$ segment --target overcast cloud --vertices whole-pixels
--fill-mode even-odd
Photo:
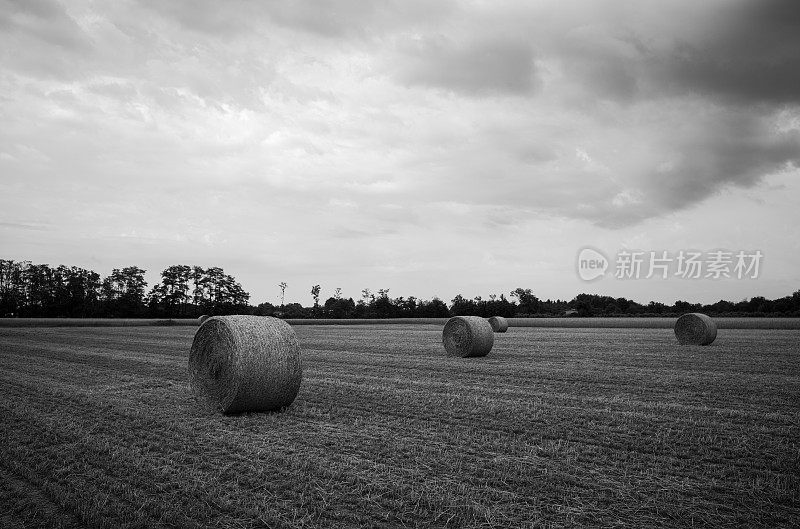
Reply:
[[[275,301],[278,281],[289,282],[287,297],[308,304],[311,284],[321,283],[326,297],[338,286],[356,298],[361,288],[391,288],[391,295],[484,295],[526,285],[544,297],[568,298],[586,290],[650,301],[738,299],[753,295],[782,296],[800,288],[800,254],[796,238],[800,125],[800,11],[795,0],[452,2],[386,0],[377,2],[117,1],[0,0],[0,257],[85,266],[107,275],[112,268],[135,264],[148,268],[151,283],[165,266],[180,263],[223,266],[253,294],[253,302]],[[574,274],[574,255],[586,244],[613,252],[625,246],[657,251],[693,248],[763,249],[768,266],[759,282],[581,283]]]

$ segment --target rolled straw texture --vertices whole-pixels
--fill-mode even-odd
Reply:
[[[509,325],[507,319],[503,317],[499,316],[494,316],[487,319],[495,333],[505,333],[508,329]]]
[[[675,322],[674,331],[680,345],[709,345],[715,340],[717,333],[717,327],[715,323],[709,316],[699,313],[688,313],[679,317]]]
[[[214,316],[205,321],[197,330],[192,345],[189,360],[189,374],[192,388],[207,399],[211,405],[226,414],[254,411],[274,411],[290,405],[298,394],[302,377],[302,369],[299,346],[294,330],[285,322],[276,318],[252,316]]]
[[[491,324],[485,319],[477,316],[456,316],[449,319],[443,329],[442,341],[448,356],[473,357],[483,357],[489,353],[494,343],[494,335]]]
[[[198,321],[200,325],[201,324],[207,320],[210,316],[206,315],[202,315],[198,317]]]

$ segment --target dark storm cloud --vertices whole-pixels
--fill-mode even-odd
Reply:
[[[731,98],[741,102],[800,103],[800,4],[795,0],[759,0],[732,4],[720,11],[715,27],[708,27],[707,36],[696,41],[677,42],[671,56],[667,57],[661,80],[668,86],[686,90]]]
[[[461,44],[457,44],[449,41],[429,40],[423,42],[410,52],[406,65],[400,69],[399,77],[402,82],[411,85],[419,85],[440,88],[468,95],[482,95],[495,93],[524,95],[533,92],[537,85],[537,81],[533,51],[528,43],[519,40],[495,38]]]
[[[623,103],[629,103],[639,95],[639,78],[642,73],[642,65],[647,62],[649,53],[639,38],[632,33],[619,28],[582,26],[568,31],[562,36],[556,39],[556,55],[560,56],[562,66],[567,75],[580,81],[589,91],[592,99],[608,99]]]
[[[707,136],[677,143],[674,149],[682,154],[682,159],[671,170],[649,175],[657,202],[669,210],[681,209],[705,199],[724,186],[752,187],[761,181],[764,176],[784,169],[788,166],[800,167],[800,131],[795,130],[781,134],[775,134],[753,119],[739,118],[722,122],[707,130]]]
[[[800,130],[777,133],[753,115],[734,115],[699,128],[696,134],[664,140],[664,151],[673,153],[676,157],[668,167],[661,167],[641,175],[634,189],[638,199],[622,204],[596,203],[578,214],[604,227],[620,228],[671,212],[683,210],[701,203],[728,187],[752,188],[763,182],[765,176],[800,166]]]

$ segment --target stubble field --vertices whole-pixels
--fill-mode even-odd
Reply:
[[[62,328],[0,328],[0,526],[192,527],[465,526],[508,527],[545,526],[716,526],[791,527],[800,521],[800,333],[792,330],[722,330],[710,347],[679,347],[669,329],[611,329],[513,328],[497,338],[490,356],[480,359],[445,358],[438,325],[374,325],[295,327],[303,351],[304,379],[298,399],[283,413],[222,416],[210,410],[188,390],[187,363],[194,327]]]

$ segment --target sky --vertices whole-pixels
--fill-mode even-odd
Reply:
[[[0,0],[0,258],[85,267],[107,276],[114,267],[141,266],[151,286],[169,264],[219,266],[239,280],[255,304],[280,300],[279,282],[287,282],[286,300],[311,305],[311,286],[321,284],[323,301],[337,289],[358,300],[363,289],[389,289],[389,296],[449,299],[507,293],[522,286],[543,299],[569,299],[582,292],[672,303],[782,297],[800,289],[800,8],[795,0],[596,0],[492,1],[355,0],[278,2],[187,0],[56,1],[52,0]],[[578,254],[588,246],[607,259],[607,274],[587,282],[579,274]],[[703,269],[699,278],[679,275],[677,256],[689,251],[698,253]],[[646,277],[653,253],[672,260],[668,272]],[[624,264],[626,252],[646,257],[639,276]],[[759,266],[737,278],[736,254]],[[713,259],[731,276],[710,273]]]

